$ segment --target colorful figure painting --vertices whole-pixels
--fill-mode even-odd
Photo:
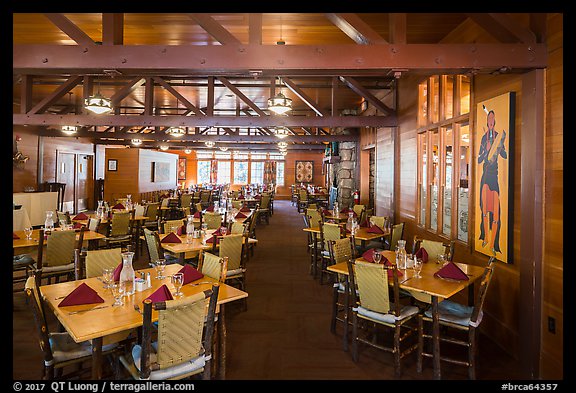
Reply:
[[[476,133],[475,154],[477,166],[476,174],[475,211],[475,231],[474,240],[475,250],[489,256],[495,256],[497,260],[507,263],[511,262],[510,247],[509,247],[512,231],[510,227],[512,207],[511,206],[510,191],[513,184],[511,180],[512,157],[511,144],[514,128],[514,100],[515,96],[512,92],[478,103],[476,111]]]

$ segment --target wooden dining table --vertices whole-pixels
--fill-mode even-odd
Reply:
[[[399,269],[403,276],[398,278],[399,287],[408,291],[419,293],[430,296],[432,309],[433,347],[433,359],[434,379],[441,379],[440,354],[440,329],[438,307],[438,303],[453,296],[464,289],[469,288],[468,296],[473,295],[473,286],[475,281],[481,278],[484,272],[484,268],[479,266],[462,263],[455,263],[468,276],[469,280],[452,280],[437,277],[433,275],[444,266],[433,262],[424,263],[420,274],[421,278],[417,277],[413,269]],[[346,262],[337,263],[326,268],[330,271],[347,276],[349,274]],[[391,263],[395,263],[395,251],[386,250],[381,252],[383,256],[388,259]],[[355,260],[367,261],[361,257]],[[347,316],[349,307],[345,306]],[[347,336],[343,338],[347,342]],[[348,281],[346,287],[348,291]]]
[[[143,318],[141,312],[134,308],[136,304],[143,310],[143,301],[165,283],[173,294],[174,289],[169,278],[183,267],[177,264],[165,266],[164,279],[157,279],[153,267],[136,271],[137,275],[141,272],[150,272],[152,287],[145,290],[123,298],[124,305],[112,307],[114,300],[110,291],[105,288],[100,276],[79,280],[40,286],[40,291],[42,298],[73,340],[78,343],[90,340],[92,344],[92,379],[100,380],[102,376],[102,348],[105,337],[107,343],[114,342],[113,336],[143,326]],[[217,327],[218,331],[217,338],[218,353],[217,362],[218,375],[222,380],[225,376],[226,346],[226,327],[224,306],[228,303],[248,297],[248,293],[224,283],[220,283],[217,305],[218,318]],[[61,300],[83,282],[97,292],[104,302],[91,304],[59,307]],[[211,288],[213,282],[218,281],[206,276],[200,279],[185,285],[181,288],[184,298]],[[158,315],[155,311],[151,314],[153,322],[158,320]]]
[[[24,231],[14,231],[13,233],[17,235],[20,239],[13,239],[13,250],[15,255],[36,251],[34,250],[38,247],[39,235],[39,229],[32,230],[32,235],[30,240],[26,239]],[[86,241],[86,245],[90,248],[94,248],[100,239],[105,238],[105,235],[98,232],[85,230],[87,231],[84,232],[83,245]],[[45,238],[43,244],[46,245],[47,241]],[[55,231],[61,230],[59,228],[55,228]],[[78,240],[79,236],[77,233],[76,239]]]

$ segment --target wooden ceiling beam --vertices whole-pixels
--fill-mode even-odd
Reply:
[[[387,41],[378,33],[374,30],[356,14],[352,13],[326,13],[326,18],[330,21],[350,38],[358,44],[362,45],[383,44],[387,44]]]
[[[67,35],[78,44],[81,45],[96,46],[95,42],[83,31],[66,17],[62,14],[56,13],[45,13],[44,15],[55,25],[63,32]]]
[[[237,88],[226,78],[222,76],[219,76],[218,79],[230,90],[239,98],[244,102],[260,116],[269,116],[261,109],[251,100],[245,95]]]
[[[191,13],[187,15],[194,20],[209,34],[219,42],[223,45],[236,44],[241,44],[241,42],[220,24],[210,16],[208,14],[198,13]]]
[[[389,33],[390,37],[389,39],[391,44],[407,44],[407,13],[389,13]]]
[[[338,71],[339,76],[351,73],[358,75],[372,71],[385,75],[384,71],[395,69],[433,71],[444,70],[459,73],[468,69],[498,69],[504,66],[512,68],[543,68],[547,66],[547,48],[545,44],[490,44],[469,43],[465,44],[400,44],[378,45],[293,45],[232,45],[188,46],[115,45],[109,46],[98,45],[88,48],[72,45],[13,44],[13,74],[75,73],[84,74],[101,72],[105,69],[112,69],[129,74],[161,75],[182,73],[188,75],[225,75],[243,73],[250,77],[249,70],[266,70],[276,75],[289,74],[298,75]]]
[[[157,142],[144,140],[142,144],[138,146],[138,148],[149,149],[158,149],[162,145],[168,145],[170,150],[182,150],[186,149],[203,150],[211,150],[218,151],[213,148],[209,148],[204,145],[204,142],[195,142],[177,143],[177,141],[172,142]],[[250,151],[259,150],[275,151],[278,147],[275,143],[227,143],[222,145],[230,149],[241,150],[245,149]],[[325,150],[325,144],[292,144],[287,147],[287,150],[294,151],[304,150],[308,151]],[[119,141],[117,140],[109,141],[94,137],[91,141],[96,144],[100,144],[122,146],[131,145],[130,140]]]
[[[83,80],[83,76],[75,75],[70,77],[67,81],[54,90],[52,93],[47,96],[29,111],[27,114],[40,114],[46,111],[50,106],[56,102],[62,97],[76,86],[79,82]]]
[[[515,43],[520,42],[526,44],[536,44],[536,37],[534,33],[520,24],[514,19],[503,13],[471,13],[466,15],[468,16],[482,28],[495,38],[504,43]]]
[[[173,87],[162,78],[160,77],[153,77],[154,81],[163,87],[171,93],[178,101],[182,102],[187,109],[193,112],[198,116],[205,116],[206,113],[191,103],[181,94]]]
[[[115,93],[110,99],[113,105],[119,104],[122,100],[128,96],[135,90],[146,82],[146,78],[141,77],[137,77],[132,80],[127,84]]]
[[[340,77],[340,80],[356,93],[364,98],[377,109],[387,114],[392,114],[396,112],[387,106],[375,96],[366,89],[357,81],[351,77]]]
[[[97,126],[121,126],[172,127],[176,126],[189,127],[248,127],[252,128],[284,126],[289,127],[343,127],[347,128],[364,127],[390,127],[397,126],[397,119],[395,115],[381,116],[328,116],[324,117],[316,116],[252,116],[187,116],[175,115],[159,116],[137,115],[96,115],[92,114],[72,115],[35,114],[31,113],[23,114],[13,113],[13,125],[35,125],[42,126],[53,125],[57,126],[68,125]]]
[[[249,44],[256,45],[262,45],[262,13],[250,13],[248,17],[249,19]]]
[[[123,45],[124,25],[124,13],[102,13],[102,45]]]
[[[328,116],[329,113],[320,108],[317,103],[313,100],[301,89],[289,78],[283,77],[282,79],[286,86],[297,96],[308,106],[315,112],[320,116]]]

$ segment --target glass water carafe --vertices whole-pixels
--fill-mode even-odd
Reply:
[[[53,215],[53,211],[46,211],[46,217],[44,225],[45,234],[47,234],[51,232],[54,228],[54,222]]]
[[[405,249],[406,241],[404,240],[398,240],[396,252],[396,262],[397,268],[402,269],[406,269],[407,259],[407,254]]]
[[[135,272],[133,266],[133,260],[134,252],[124,252],[120,255],[122,256],[123,266],[120,275],[120,286],[121,290],[125,296],[131,295],[135,293],[135,288],[134,284],[135,278]]]
[[[193,215],[188,215],[187,217],[186,230],[186,239],[187,243],[191,243],[193,238],[194,232]]]
[[[101,219],[104,218],[104,209],[103,200],[99,200],[98,203],[97,212],[96,210],[97,216],[97,217]]]

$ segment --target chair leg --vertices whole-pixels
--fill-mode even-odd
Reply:
[[[395,375],[398,379],[401,375],[401,360],[400,341],[400,337],[401,329],[400,325],[396,325],[394,335],[393,351],[394,355],[394,363]]]
[[[335,334],[336,330],[336,326],[338,309],[338,288],[336,284],[335,284],[333,288],[333,296],[332,313],[330,329],[331,334]]]
[[[354,313],[352,317],[353,322],[352,323],[352,360],[355,362],[359,361],[358,360],[358,342],[357,338],[358,332],[358,327],[357,325],[358,323],[356,314]]]
[[[469,364],[468,369],[469,380],[476,380],[475,365],[476,354],[477,348],[476,343],[477,335],[475,327],[470,327],[469,332],[469,338],[468,361]]]
[[[418,337],[417,358],[417,372],[420,373],[422,372],[422,367],[423,347],[424,343],[423,330],[423,319],[421,315],[418,315]]]

